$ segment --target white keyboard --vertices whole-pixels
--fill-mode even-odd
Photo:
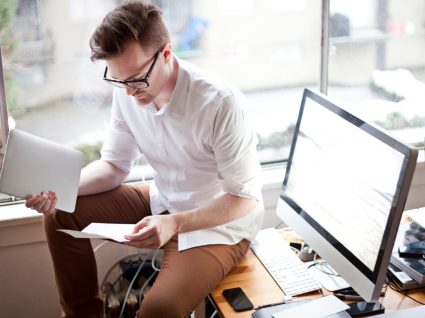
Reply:
[[[322,288],[317,281],[308,271],[305,265],[298,257],[285,240],[281,236],[275,228],[261,230],[251,245],[251,249],[256,255],[285,294],[291,296],[299,295]]]

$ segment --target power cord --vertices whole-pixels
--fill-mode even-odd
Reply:
[[[156,271],[159,272],[160,270],[160,268],[156,267],[155,260],[156,262],[156,258],[160,250],[161,249],[156,249],[156,250],[153,256],[152,257],[151,262],[152,260],[151,264],[152,268]]]
[[[340,275],[336,272],[329,266],[327,262],[322,260],[320,261],[317,260],[317,254],[315,254],[313,261],[313,263],[306,268],[310,268],[314,266],[317,266],[318,270],[328,275],[333,276],[340,277]]]
[[[160,268],[156,266],[156,258],[160,250],[161,249],[156,249],[151,258],[151,266],[154,271],[145,282],[142,287],[140,291],[138,299],[138,303],[141,304],[141,299],[144,291],[148,284],[153,278],[160,270]],[[141,268],[143,268],[143,266],[147,260],[147,256],[141,265],[140,265],[138,270],[133,277],[132,282],[129,286],[127,292],[127,294],[129,294],[133,285],[135,280],[138,276]],[[125,304],[126,300],[126,298],[124,302]],[[141,256],[140,252],[139,255]]]
[[[276,225],[273,227],[276,229],[283,229],[287,227],[285,223],[282,221],[280,222]]]
[[[121,309],[119,316],[119,318],[122,318],[124,313],[125,308],[125,304],[126,304],[132,288],[134,283],[136,280],[144,264],[146,263],[147,258],[147,256],[139,266],[133,278],[130,283],[125,296],[122,304]]]
[[[420,304],[421,305],[425,305],[425,303],[422,302],[418,300],[404,292],[393,283],[389,281],[388,280],[387,284],[391,289],[400,294],[401,294],[406,297],[409,298],[414,301]]]
[[[141,260],[143,259],[142,263],[138,267],[128,287],[122,304],[120,313],[119,318],[123,317],[125,306],[129,297],[133,286],[147,260],[149,259],[149,255],[145,255],[144,258],[142,254],[138,249],[138,253],[132,254],[125,257],[117,261],[111,266],[106,274],[103,279],[101,286],[104,286],[109,276],[116,266],[117,266],[123,261],[134,258],[136,255]],[[150,282],[160,270],[156,263],[156,259],[161,249],[156,249],[151,258],[151,266],[154,271],[145,282],[142,287],[140,291],[138,299],[138,303],[141,304],[141,300],[144,292],[146,288]],[[101,248],[110,241],[104,241],[95,247],[93,250],[94,253],[98,252]],[[121,273],[115,280],[111,285],[114,287],[123,276],[125,272],[121,272]]]
[[[98,245],[94,248],[93,247],[93,252],[94,254],[102,247],[108,243],[110,243],[110,241],[106,241],[106,240],[104,241]]]
[[[140,291],[138,299],[139,304],[141,304],[141,300],[142,300],[143,293],[145,289],[148,285],[148,284],[152,279],[155,275],[157,273],[154,271],[145,282]]]
[[[110,267],[103,280],[101,286],[105,285],[112,271],[123,261],[129,260],[137,257],[141,260],[143,259],[142,263],[138,267],[127,289],[120,311],[119,318],[123,317],[124,312],[127,301],[131,293],[132,288],[143,267],[148,259],[151,259],[151,266],[154,271],[146,281],[141,289],[138,299],[140,305],[142,295],[148,284],[153,278],[160,270],[156,263],[156,259],[161,249],[156,249],[155,252],[148,255],[143,255],[138,249],[138,253],[132,254],[125,257],[117,261]],[[125,272],[121,272],[111,285],[114,287],[122,278]],[[152,257],[149,256],[152,255]]]

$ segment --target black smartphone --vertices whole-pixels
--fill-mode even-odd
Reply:
[[[349,308],[350,307],[347,311],[348,314],[352,317],[364,316],[377,314],[382,313],[386,310],[385,309],[379,302],[374,302],[358,301],[360,302],[356,302],[348,304]]]
[[[236,312],[239,312],[253,309],[254,307],[250,300],[249,299],[240,287],[235,288],[224,289],[222,293],[224,297]]]

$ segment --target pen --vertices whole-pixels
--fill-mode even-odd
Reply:
[[[255,309],[260,309],[274,306],[284,304],[287,302],[285,301],[281,302],[280,302],[269,304],[259,306]]]
[[[334,294],[334,296],[342,300],[363,300],[363,298],[361,296],[357,295],[350,295],[338,294]]]
[[[352,296],[350,295],[359,296],[359,295],[356,291],[352,290],[354,291],[337,291],[336,294],[347,296],[346,295]]]
[[[363,298],[354,291],[350,292],[338,292],[333,295],[341,299],[352,300],[361,299]],[[385,291],[381,291],[379,298],[380,297],[384,297],[385,295]]]

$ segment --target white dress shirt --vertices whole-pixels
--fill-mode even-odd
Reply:
[[[150,184],[150,204],[153,215],[166,211],[177,213],[205,205],[214,199],[227,193],[242,197],[253,198],[258,201],[256,210],[241,218],[220,226],[179,234],[179,250],[210,244],[234,244],[243,239],[252,240],[262,225],[264,211],[261,196],[261,169],[256,150],[257,138],[248,116],[246,100],[240,92],[214,77],[200,70],[190,63],[176,58],[178,62],[178,75],[176,85],[169,102],[158,110],[153,103],[141,107],[124,89],[115,88],[110,122],[107,138],[101,150],[101,158],[128,172],[138,157],[143,154],[155,172],[154,179]]]

